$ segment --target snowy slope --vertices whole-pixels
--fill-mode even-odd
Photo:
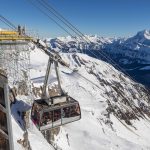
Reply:
[[[69,124],[62,127],[59,133],[55,138],[55,146],[57,146],[63,150],[111,150],[128,150],[133,149],[135,150],[150,149],[150,141],[149,137],[150,129],[150,122],[149,118],[150,114],[150,109],[149,102],[150,98],[147,91],[140,85],[132,81],[126,76],[125,76],[120,72],[114,69],[111,65],[99,60],[95,59],[83,54],[64,54],[63,52],[62,56],[67,63],[69,63],[71,68],[78,68],[77,73],[60,66],[60,71],[62,86],[65,91],[71,96],[80,102],[82,114],[82,118],[80,121]],[[31,77],[35,79],[33,80],[35,88],[41,85],[43,81],[43,77],[42,77],[45,73],[47,58],[45,54],[40,53],[37,49],[31,53]],[[49,82],[54,84],[56,80],[50,78]],[[39,61],[41,61],[41,65],[39,65]],[[44,57],[46,59],[39,59]],[[38,68],[37,66],[37,62],[38,60]]]

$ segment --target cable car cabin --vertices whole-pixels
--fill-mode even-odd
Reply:
[[[81,115],[79,103],[75,100],[72,98],[68,96],[57,96],[50,99],[53,101],[53,105],[49,105],[46,101],[41,99],[37,100],[35,100],[32,108],[31,117],[33,122],[39,129],[40,131],[45,130],[53,128],[69,123],[76,121],[81,119]],[[54,104],[55,99],[56,100],[59,100],[59,102],[58,104]],[[65,99],[67,100],[61,103],[60,102],[60,98],[61,100]]]

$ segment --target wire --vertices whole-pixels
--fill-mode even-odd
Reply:
[[[36,3],[31,0],[26,0],[35,7],[42,13],[46,16],[51,20],[58,26],[68,34],[73,37],[72,33],[71,35],[70,32],[67,30],[56,21],[49,15],[44,11],[37,5],[35,4]]]
[[[89,43],[90,41],[90,45],[92,43],[90,39],[89,41],[89,38],[88,38],[80,31],[74,26],[66,19],[55,9],[54,9],[52,5],[51,5],[47,2],[44,0],[37,0],[42,6],[48,10],[56,17],[60,20],[68,27],[73,31],[84,40]],[[109,57],[107,56],[106,55],[102,50],[101,53],[98,51],[97,51],[99,54],[109,62],[112,62],[110,63],[114,65],[113,66],[119,70],[123,71],[126,75],[130,77],[130,79],[131,79],[136,82],[138,82],[130,76],[126,71],[125,69],[124,69],[120,66],[113,60]],[[91,53],[95,55],[93,56],[96,56],[97,59],[98,57],[93,53]],[[84,37],[85,39],[82,38]]]
[[[52,9],[52,6],[48,5],[50,4],[45,2],[47,1],[41,1],[43,0],[39,1],[41,0],[37,0],[38,3],[44,7],[44,9],[46,9],[51,13],[59,20],[65,25],[72,31],[82,39],[85,41],[85,39],[83,39],[84,34],[82,33],[68,21],[62,16],[57,12],[57,13],[56,15],[56,11],[53,7]],[[80,42],[77,38],[76,40],[79,42]],[[81,51],[83,53],[84,53],[82,49]],[[70,32],[69,34],[71,34]]]
[[[2,19],[0,17],[1,22],[2,22],[8,26],[12,29],[13,29],[12,26],[11,26],[6,22]]]
[[[84,35],[72,24],[62,15],[55,9],[54,8],[54,7],[44,0],[41,0],[47,5],[45,6],[50,6],[48,7],[52,9],[50,10],[52,10],[60,17],[73,28],[77,31],[82,35]]]
[[[61,25],[54,19],[48,14],[44,11],[43,11],[41,7],[40,7],[36,4],[34,4],[36,3],[31,0],[26,0],[30,3],[42,13],[46,16],[51,20],[58,26],[63,30],[69,35],[73,38],[75,38],[73,34],[71,33]],[[77,39],[75,40],[79,42],[79,40]],[[83,53],[82,49],[81,52]]]
[[[0,20],[11,28],[11,29],[16,30],[17,29],[15,25],[13,24],[3,16],[1,14],[0,16]]]
[[[65,21],[63,21],[65,20],[61,18],[63,17],[61,17],[55,13],[56,12],[52,10],[54,9],[51,9],[50,5],[44,1],[40,0],[42,1],[38,0],[36,1],[40,4],[46,9],[50,12],[58,19],[63,23],[71,30],[72,30],[72,31],[80,36],[82,35],[79,35],[79,33],[74,29],[75,28],[69,25],[71,24],[67,25],[69,24]]]
[[[106,55],[102,50],[101,53],[98,51],[97,52],[109,62],[112,64],[113,64],[113,66],[119,70],[123,71],[128,77],[131,77],[129,78],[135,82],[138,82],[136,80],[132,78],[130,74],[125,71],[127,70],[124,69],[114,61],[114,60],[107,56]],[[44,2],[46,6],[49,6],[51,10],[52,10],[60,17],[64,20],[72,27],[77,31],[84,37],[86,38],[82,40],[88,39],[86,40],[89,40],[85,42],[89,42],[92,43],[89,39],[90,38],[88,38],[74,26],[66,19],[55,9],[51,6],[53,5],[50,5],[47,1],[47,4],[45,0],[40,0]],[[94,53],[94,56],[96,56],[96,59],[97,57]]]
[[[43,7],[49,11],[56,17],[61,21],[74,32],[85,41],[90,44],[92,43],[86,36],[75,27],[66,19],[59,13],[48,3],[44,0],[37,0],[37,2],[41,4]],[[115,63],[115,67],[116,66],[118,65],[111,59],[109,57],[109,60],[107,56],[105,56],[105,54],[103,52],[99,53],[101,52],[97,51],[99,54],[109,62],[110,62],[110,59],[111,61],[111,62]],[[91,53],[97,58],[99,58],[95,55],[96,54],[88,49],[87,50]],[[119,70],[122,70],[120,69],[122,68],[118,67]]]

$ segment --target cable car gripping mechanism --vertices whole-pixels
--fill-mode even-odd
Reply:
[[[45,78],[42,92],[42,99],[45,99],[46,102],[51,104],[51,102],[52,101],[54,101],[55,98],[55,100],[56,101],[61,101],[56,99],[58,98],[56,98],[51,97],[51,94],[50,97],[47,97],[46,90],[48,85],[51,69],[52,64],[54,64],[54,68],[55,70],[58,83],[58,87],[60,91],[59,96],[63,97],[62,98],[62,99],[66,99],[67,94],[63,92],[62,88],[61,87],[60,78],[58,68],[59,67],[58,64],[59,63],[63,66],[64,66],[69,68],[69,64],[66,63],[61,57],[58,53],[52,50],[50,51],[48,47],[40,40],[35,41],[35,39],[33,42],[35,45],[49,56],[48,64],[47,66]],[[58,102],[52,102],[53,103],[57,103]],[[59,98],[60,100],[60,97]]]
[[[58,53],[48,47],[42,40],[38,39],[34,40],[32,40],[33,44],[34,44],[45,53],[49,56],[49,58],[53,61],[59,62],[62,66],[69,67],[69,63],[68,65],[61,57]]]

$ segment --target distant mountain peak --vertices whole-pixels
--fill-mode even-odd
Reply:
[[[138,33],[134,36],[129,38],[125,41],[125,45],[128,47],[130,47],[130,49],[135,49],[133,50],[137,49],[135,50],[143,49],[144,48],[145,50],[145,45],[149,50],[150,42],[150,30],[144,30],[137,32]]]
[[[150,40],[150,30],[142,30],[144,31],[139,31],[136,36],[139,37],[144,38]]]

